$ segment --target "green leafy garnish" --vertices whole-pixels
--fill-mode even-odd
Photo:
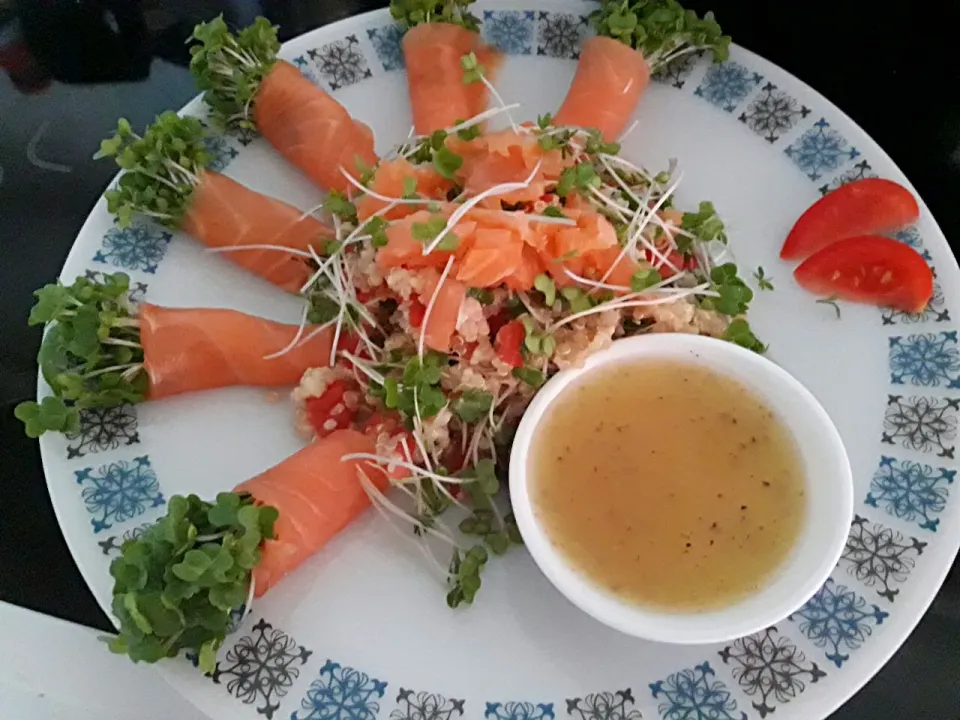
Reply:
[[[700,303],[703,307],[715,310],[720,313],[731,316],[736,316],[745,314],[753,297],[753,292],[737,274],[737,266],[732,262],[712,268],[710,278],[714,290],[719,293],[719,297],[707,297]]]
[[[454,413],[465,423],[475,423],[488,415],[493,402],[493,397],[490,392],[472,389],[467,389],[457,398],[452,407]]]
[[[213,122],[223,129],[256,129],[252,113],[257,93],[263,80],[273,67],[280,47],[275,27],[262,17],[236,34],[232,35],[222,17],[197,25],[192,36],[196,43],[191,48],[190,70],[199,88],[204,91],[204,100],[209,105]]]
[[[465,86],[473,83],[482,81],[485,70],[483,66],[479,63],[475,53],[471,52],[462,56],[460,60],[461,66],[463,73],[462,81]]]
[[[331,190],[327,198],[324,202],[325,209],[333,215],[335,215],[343,221],[357,224],[357,210],[355,204],[349,200],[345,195],[335,190]]]
[[[537,389],[545,383],[546,379],[543,373],[537,369],[524,366],[526,367],[515,368],[512,372],[513,376],[530,386]]]
[[[566,217],[560,208],[553,205],[549,205],[541,212],[545,216],[558,218],[562,218]]]
[[[773,291],[774,287],[772,283],[772,278],[766,275],[764,270],[761,265],[753,274],[753,278],[757,283],[758,289],[762,291],[765,290]]]
[[[391,16],[407,29],[423,23],[436,22],[442,22],[459,25],[469,30],[479,30],[479,19],[468,11],[468,7],[476,0],[391,0],[389,8]]]
[[[400,376],[389,376],[385,378],[382,390],[384,405],[389,409],[398,410],[409,422],[419,414],[421,420],[434,416],[447,405],[447,398],[440,386],[441,372],[446,362],[446,356],[440,353],[430,352],[425,354],[422,364],[418,357],[414,356],[407,361]]]
[[[494,294],[490,289],[484,288],[469,288],[467,291],[467,295],[475,299],[483,305],[491,305],[495,300]]]
[[[444,177],[451,180],[455,179],[456,172],[463,164],[463,157],[444,146],[434,151],[433,160],[433,164],[436,170]]]
[[[134,214],[142,214],[170,227],[177,227],[187,209],[191,195],[210,159],[204,141],[206,130],[197,118],[181,117],[171,111],[163,113],[147,128],[142,136],[135,133],[126,119],[119,119],[116,133],[111,137],[103,140],[95,158],[112,157],[123,171],[115,188],[108,189],[104,194],[109,212],[115,215],[118,226],[125,227],[129,225]]]
[[[152,663],[187,649],[198,654],[200,670],[210,674],[215,668],[217,651],[224,641],[232,612],[244,605],[250,590],[252,571],[260,561],[262,541],[274,538],[274,525],[278,515],[276,508],[257,506],[250,494],[220,493],[214,503],[203,501],[195,495],[170,497],[167,514],[139,537],[123,544],[120,556],[111,563],[110,572],[114,580],[112,609],[120,625],[118,636],[107,641],[112,652],[129,655],[132,660]]]
[[[480,136],[482,132],[481,128],[481,124],[477,123],[468,127],[457,130],[457,135],[461,140],[468,141],[472,140]],[[455,121],[454,125],[459,125],[466,121],[463,117]]]
[[[731,322],[726,331],[724,339],[747,349],[762,354],[769,348],[755,336],[747,320],[741,318],[737,318]]]
[[[729,55],[730,37],[723,34],[712,13],[706,13],[702,19],[693,11],[684,9],[676,0],[601,0],[599,9],[591,14],[591,21],[599,34],[610,37],[638,50],[643,54],[652,71],[656,71],[682,55],[697,50],[712,50],[715,63],[725,61]]]
[[[556,186],[556,193],[561,197],[566,197],[573,190],[581,190],[587,193],[590,188],[599,188],[602,182],[595,169],[591,163],[584,162],[567,168],[563,170]]]
[[[634,272],[631,278],[630,287],[633,292],[641,292],[661,282],[663,278],[657,268],[647,267],[641,268]]]
[[[557,296],[557,290],[556,285],[552,278],[545,274],[538,274],[534,280],[534,288],[543,294],[545,305],[549,307],[553,305]]]
[[[78,427],[78,410],[94,407],[109,407],[144,401],[149,380],[143,369],[143,350],[140,344],[139,325],[128,299],[129,277],[122,273],[105,276],[103,282],[95,282],[85,277],[78,278],[72,285],[49,284],[34,293],[37,299],[28,321],[30,325],[53,324],[45,336],[38,358],[42,373],[54,394],[38,403],[26,402],[16,407],[16,416],[24,422],[27,434],[35,438],[47,431],[72,432]]]
[[[389,222],[379,216],[373,216],[364,224],[364,232],[371,236],[371,244],[377,248],[386,246],[388,243],[388,238],[386,234],[386,230],[389,226]]]
[[[713,204],[707,200],[699,203],[699,210],[695,213],[688,212],[684,214],[681,224],[681,228],[693,234],[702,242],[709,242],[715,240],[727,245],[727,238],[724,225],[717,214]],[[678,236],[678,244],[680,239]]]
[[[816,303],[830,306],[835,310],[837,320],[841,319],[841,309],[838,302],[839,297],[835,295],[829,296],[816,300]]]
[[[441,216],[433,216],[429,220],[422,222],[415,222],[411,224],[411,232],[413,238],[427,244],[433,242],[446,229],[447,223],[447,219]],[[458,247],[460,239],[454,232],[448,230],[436,247],[436,249],[452,251]]]
[[[620,144],[615,142],[606,142],[599,130],[590,127],[587,131],[587,141],[584,147],[584,151],[589,155],[605,154],[612,155],[619,153],[620,149]]]
[[[593,301],[589,295],[579,288],[573,287],[566,287],[561,290],[561,295],[569,303],[571,312],[575,314],[588,310],[594,306]]]

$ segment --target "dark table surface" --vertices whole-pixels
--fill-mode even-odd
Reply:
[[[182,105],[194,92],[186,73],[174,64],[149,60],[151,55],[182,62],[184,28],[223,9],[225,2],[154,1],[137,43],[110,51],[134,53],[122,71],[146,76],[136,82],[79,86],[54,83],[43,93],[22,96],[0,76],[0,417],[0,599],[101,629],[111,628],[81,579],[58,528],[48,496],[36,443],[25,438],[11,411],[14,404],[34,394],[39,332],[25,326],[32,290],[56,276],[82,222],[113,173],[108,165],[90,162],[90,153],[121,113],[140,125],[161,110]],[[736,41],[798,76],[844,110],[885,148],[918,189],[951,241],[960,237],[960,93],[955,92],[960,66],[952,42],[952,24],[931,8],[922,13],[880,12],[876,3],[849,1],[818,5],[790,0],[773,3],[708,0],[686,4],[700,11],[711,9]],[[960,719],[960,570],[955,566],[934,602],[910,638],[883,670],[834,716],[833,720]],[[279,0],[260,4],[287,37],[385,3],[369,0]],[[39,43],[60,52],[67,39],[62,22],[44,13],[58,3],[20,2],[20,9],[27,13]],[[109,71],[118,69],[114,54],[83,78],[76,58],[65,64],[45,56],[57,76],[69,80],[114,80]],[[44,159],[70,168],[69,172],[42,167]],[[5,5],[0,1],[0,27]]]

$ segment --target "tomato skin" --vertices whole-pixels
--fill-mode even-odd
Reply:
[[[416,329],[421,327],[426,313],[426,307],[416,298],[412,298],[409,311],[409,320],[411,327]]]
[[[314,429],[318,438],[327,436],[336,430],[350,427],[356,412],[348,408],[343,402],[344,393],[348,390],[347,383],[342,380],[336,380],[329,384],[323,394],[319,396],[306,398],[305,407],[311,425]],[[329,420],[334,420],[337,425],[332,428],[324,427]],[[342,411],[334,415],[332,412],[337,405],[343,405]]]
[[[845,238],[897,231],[915,222],[919,216],[919,207],[917,201],[909,191],[893,181],[877,178],[865,178],[844,185],[829,193],[816,202],[801,215],[786,238],[779,256],[785,260],[802,260],[834,242]]]
[[[933,274],[926,262],[915,250],[900,242],[881,236],[861,236],[841,240],[822,249],[805,260],[793,273],[797,283],[806,290],[819,295],[834,296],[846,300],[893,308],[912,313],[920,312],[925,308],[933,293]]]
[[[521,348],[526,336],[526,331],[521,321],[513,320],[500,328],[496,335],[494,347],[497,356],[500,360],[514,368],[518,368],[524,365]]]

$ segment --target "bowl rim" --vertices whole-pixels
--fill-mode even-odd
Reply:
[[[701,335],[663,333],[616,340],[607,348],[589,356],[581,367],[562,370],[541,387],[522,417],[514,439],[509,467],[509,487],[516,521],[532,558],[551,583],[572,603],[601,622],[624,633],[649,640],[675,644],[703,644],[723,642],[754,633],[779,622],[804,605],[828,579],[843,552],[853,516],[853,482],[851,466],[840,433],[816,397],[792,375],[771,360],[729,342]],[[812,422],[825,446],[817,445],[817,454],[826,456],[835,476],[830,482],[814,479],[828,495],[814,506],[813,493],[806,493],[808,503],[804,525],[791,553],[761,590],[724,607],[700,612],[670,612],[634,605],[610,594],[577,569],[554,547],[533,512],[529,488],[529,452],[540,421],[553,403],[579,380],[601,368],[638,359],[678,359],[685,356],[713,370],[744,383],[767,401],[775,411]],[[742,372],[730,372],[731,366],[750,367],[750,373],[761,373],[790,399],[789,403],[771,402],[768,394],[756,390]],[[790,574],[789,570],[799,562],[796,556],[810,541],[822,545],[822,558],[805,559],[816,564],[816,570]],[[763,603],[774,587],[782,597],[768,604]],[[826,532],[816,525],[828,517]],[[801,445],[800,451],[807,459],[810,448]]]

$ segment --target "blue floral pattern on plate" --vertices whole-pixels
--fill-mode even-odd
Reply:
[[[927,322],[941,323],[951,320],[950,313],[946,306],[944,293],[937,276],[937,269],[931,265],[931,269],[934,279],[932,297],[923,310],[918,313],[911,313],[890,308],[883,309],[881,313],[883,325],[906,324],[919,324]]]
[[[935,451],[939,457],[954,458],[955,447],[951,441],[957,437],[957,415],[960,410],[960,400],[951,398],[941,398],[918,396],[905,397],[901,395],[889,395],[884,420],[884,430],[881,436],[881,442],[892,445],[898,443],[906,449],[927,453]]]
[[[856,514],[839,564],[846,567],[848,574],[870,588],[875,588],[879,596],[892,603],[900,591],[897,586],[906,581],[915,565],[916,558],[920,556],[927,544],[913,537],[907,538],[901,533],[880,524],[870,524],[866,518]]]
[[[801,632],[818,647],[826,650],[825,656],[839,668],[849,659],[849,652],[858,649],[872,634],[875,627],[880,625],[890,615],[876,605],[868,604],[864,598],[845,586],[839,585],[831,577],[804,606],[788,618],[797,624]]]
[[[764,79],[761,75],[736,62],[729,61],[711,65],[694,93],[727,112],[733,112],[736,108],[759,84]]]
[[[925,387],[937,387],[944,385],[949,388],[960,388],[960,352],[957,347],[957,331],[889,337],[889,361],[891,373],[891,383],[897,385],[906,384]]]
[[[535,26],[535,11],[514,10],[492,11],[484,10],[483,15],[482,33],[487,42],[507,54],[518,55],[524,55],[531,54],[534,42]]]
[[[817,181],[825,174],[838,170],[847,162],[859,156],[859,151],[848,143],[842,135],[831,127],[825,119],[821,118],[813,127],[806,131],[783,151],[792,160],[798,168],[812,180]]]
[[[280,706],[280,700],[287,695],[290,688],[299,676],[300,669],[312,655],[311,651],[300,645],[286,633],[274,627],[264,619],[260,619],[252,628],[251,634],[243,636],[226,654],[225,659],[219,662],[210,678],[215,684],[225,684],[227,691],[245,704],[257,704],[257,713],[271,720]]]
[[[156,507],[165,504],[164,496],[160,491],[158,479],[147,456],[140,456],[131,461],[116,461],[97,468],[90,467],[75,471],[76,482],[83,487],[81,495],[88,512],[93,516],[91,522],[95,534],[110,528],[115,524],[124,522],[147,512],[148,508]]]
[[[743,692],[751,698],[758,698],[751,703],[762,719],[775,711],[778,704],[784,704],[794,699],[806,689],[807,683],[816,683],[827,674],[814,663],[808,662],[803,652],[788,638],[780,634],[775,626],[755,634],[740,638],[718,653],[725,664],[732,666],[732,674]]]
[[[692,668],[686,668],[670,675],[664,680],[660,680],[649,685],[653,697],[661,701],[658,705],[658,712],[663,720],[746,720],[747,715],[739,709],[728,687],[722,682],[715,679],[716,672],[707,661]]]
[[[591,693],[581,698],[573,698],[567,699],[566,704],[567,715],[574,720],[642,720],[642,715],[639,710],[634,708],[635,701],[631,688],[614,692],[605,692]]]
[[[225,136],[221,135],[208,135],[204,141],[205,148],[210,157],[208,168],[216,172],[221,172],[226,169],[229,165],[239,154],[239,150],[231,144]]]
[[[313,69],[317,76],[328,84],[330,90],[335,91],[358,82],[364,79],[372,77],[372,72],[369,67],[356,35],[349,35],[344,38],[324,45],[319,48],[308,50],[307,57],[313,65]]]
[[[390,714],[390,720],[453,720],[464,715],[465,700],[460,699],[447,698],[439,694],[424,692],[414,692],[413,690],[401,688],[396,700],[398,706]]]
[[[737,118],[753,131],[771,143],[775,142],[783,135],[791,130],[800,119],[808,116],[812,111],[790,95],[778,89],[775,84],[767,82],[741,115]]]
[[[897,232],[894,236],[899,241],[915,249],[920,249],[923,245],[922,238],[917,227],[914,225]]]
[[[384,70],[388,72],[403,69],[405,65],[401,42],[405,31],[399,24],[393,23],[382,27],[367,29],[367,35]]]
[[[291,715],[291,720],[375,720],[380,708],[379,700],[384,696],[387,684],[353,668],[343,666],[328,660],[319,671],[319,676],[311,685],[301,703],[301,710]]]
[[[137,220],[126,228],[112,227],[103,236],[101,248],[93,257],[94,262],[113,265],[119,268],[155,274],[173,237],[171,233],[151,223]]]
[[[570,59],[578,59],[580,55],[580,46],[587,35],[589,29],[587,16],[568,13],[549,12],[541,11],[537,17],[537,55]]]
[[[487,702],[484,716],[485,720],[551,720],[555,718],[553,703],[539,703],[510,701],[508,702]]]
[[[877,175],[868,161],[864,160],[857,163],[851,168],[845,171],[826,184],[822,186],[818,189],[821,195],[825,195],[848,183],[867,178],[876,178]]]
[[[139,443],[140,439],[136,409],[132,404],[112,407],[83,409],[78,412],[80,421],[78,431],[65,435],[68,441],[67,450],[67,459],[82,457],[87,454],[103,452]]]
[[[883,456],[872,479],[870,489],[865,498],[865,503],[874,507],[881,508],[891,515],[907,522],[916,522],[921,529],[936,531],[940,523],[939,515],[945,507],[949,492],[948,486],[952,485],[956,475],[956,469],[936,468],[926,464]]]

